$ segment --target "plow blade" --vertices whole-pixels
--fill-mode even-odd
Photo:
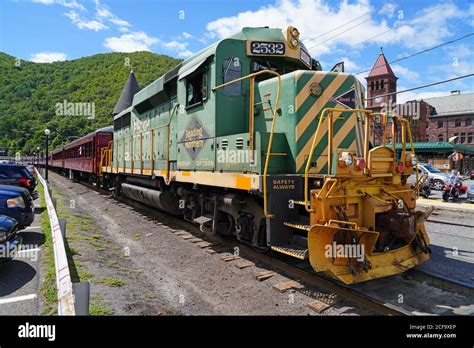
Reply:
[[[399,248],[382,252],[374,252],[374,248],[380,233],[373,231],[369,231],[364,228],[359,228],[356,224],[345,221],[330,222],[326,225],[315,224],[311,227],[308,236],[309,259],[314,271],[321,272],[346,284],[350,284],[393,275],[401,273],[429,259],[429,254],[415,246],[415,238],[408,244]],[[423,223],[418,223],[416,227],[418,232],[427,244],[429,241]]]

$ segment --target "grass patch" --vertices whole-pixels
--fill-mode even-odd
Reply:
[[[89,307],[89,314],[92,316],[109,316],[114,314],[114,311],[106,306],[99,295],[92,295]]]
[[[139,233],[135,234],[134,234],[132,238],[132,240],[137,241],[141,240],[141,234]]]
[[[124,283],[122,280],[114,278],[108,277],[102,277],[104,278],[99,278],[91,280],[91,282],[97,283],[101,283],[107,285],[111,287],[121,287],[125,284]]]

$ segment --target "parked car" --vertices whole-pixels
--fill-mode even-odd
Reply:
[[[6,215],[15,219],[18,221],[18,228],[21,229],[30,226],[34,219],[34,206],[33,199],[27,189],[15,186],[4,185],[0,185],[0,215]]]
[[[430,164],[426,163],[418,163],[419,177],[421,177],[425,172],[428,176],[428,180],[432,179],[432,189],[436,190],[441,191],[444,186],[448,183],[448,174],[441,171],[437,168]],[[415,183],[416,179],[415,171],[407,180],[407,183]]]
[[[27,167],[26,168],[31,175],[32,176],[36,178],[37,176],[37,174],[34,169],[34,165],[29,164],[25,166]]]
[[[467,201],[473,203],[474,203],[474,185],[473,185],[471,186],[470,186],[467,192]]]
[[[18,223],[15,219],[5,215],[0,215],[0,262],[4,262],[12,258],[14,252],[17,251],[19,246],[22,242],[22,237],[18,235]]]
[[[6,164],[2,163],[0,166],[0,185],[10,185],[22,187],[27,189],[35,200],[38,196],[38,193],[36,191],[37,181],[35,177],[28,170],[25,165],[11,164]]]

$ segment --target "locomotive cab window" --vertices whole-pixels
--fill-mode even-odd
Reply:
[[[230,57],[232,58],[225,59],[222,66],[223,72],[222,70],[223,83],[226,83],[241,77],[241,65],[240,60],[236,57]],[[224,95],[229,96],[234,96],[241,95],[241,81],[230,84],[230,85],[223,87],[223,91]]]
[[[203,69],[190,76],[186,78],[186,106],[191,107],[199,105],[203,103],[207,98],[207,78],[206,71]]]

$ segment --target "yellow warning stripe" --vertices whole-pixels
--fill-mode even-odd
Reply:
[[[325,106],[329,100],[345,81],[349,75],[337,75],[334,79],[324,91],[322,96],[318,98],[312,107],[308,111],[299,122],[296,127],[296,140],[298,141],[299,138],[304,132],[311,122],[315,120],[316,116],[320,113]],[[308,84],[302,89],[309,91],[309,86],[307,89]]]
[[[347,120],[340,130],[335,134],[333,142],[334,149],[338,148],[338,145],[342,142],[352,129],[355,125],[352,117],[351,119]],[[312,138],[310,138],[298,155],[296,161],[298,170],[306,163],[305,159],[305,155],[309,154],[310,149],[312,142]],[[325,158],[324,161],[317,160],[316,172],[318,172],[326,165],[327,161],[327,156],[328,146],[326,146],[321,153],[319,157]],[[334,116],[339,116],[341,113],[334,113]],[[320,141],[324,133],[317,139]],[[354,149],[348,148],[352,151]],[[326,128],[327,131],[327,125]]]

